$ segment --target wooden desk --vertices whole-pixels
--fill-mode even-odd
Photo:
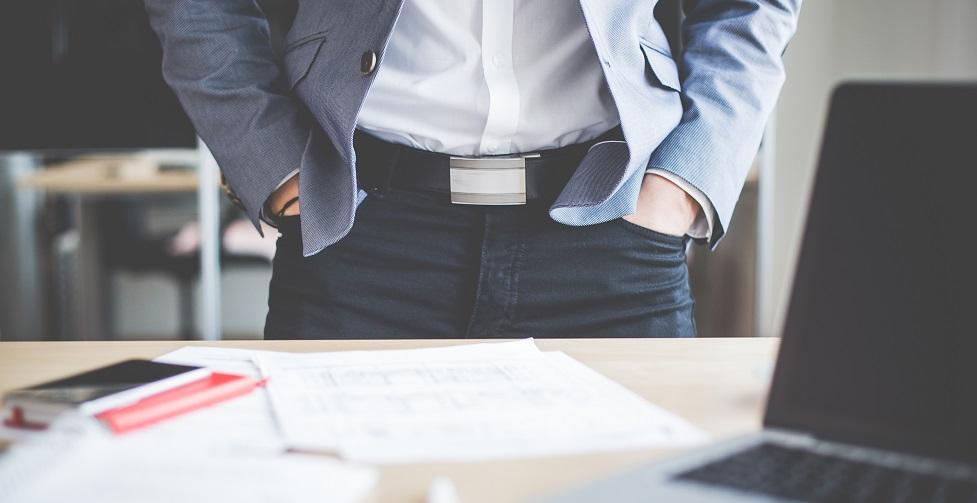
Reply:
[[[752,339],[632,339],[538,340],[537,345],[544,350],[561,350],[650,400],[683,416],[718,438],[758,429],[769,377],[778,340]],[[458,486],[461,501],[466,503],[522,501],[577,483],[593,479],[670,452],[654,450],[637,451],[480,463],[426,464],[383,467],[375,500],[385,502],[423,502],[428,485],[434,476],[449,475]],[[0,391],[34,383],[131,357],[152,358],[187,344],[286,351],[324,351],[427,347],[473,341],[244,341],[212,343],[162,342],[0,342]]]

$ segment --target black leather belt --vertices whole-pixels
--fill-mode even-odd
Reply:
[[[623,141],[623,134],[618,126],[595,139],[555,149],[526,154],[478,157],[460,157],[417,149],[384,141],[359,130],[354,133],[354,146],[357,157],[357,176],[359,186],[365,190],[375,190],[391,187],[450,194],[452,202],[459,204],[501,205],[525,204],[527,200],[553,199],[560,193],[591,146],[602,141]]]

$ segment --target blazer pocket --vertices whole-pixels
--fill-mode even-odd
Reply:
[[[302,80],[306,77],[322,46],[326,38],[325,34],[319,34],[295,41],[286,48],[284,54],[284,69],[287,82],[290,88],[294,88]]]
[[[681,91],[681,83],[676,62],[665,50],[655,47],[645,40],[641,38],[640,45],[648,65],[648,70],[649,77],[654,83],[679,92]]]

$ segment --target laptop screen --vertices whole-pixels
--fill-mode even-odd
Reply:
[[[806,431],[823,438],[977,463],[977,249],[971,243],[977,241],[977,85],[914,85],[850,84],[838,88],[833,98],[783,334],[783,339],[765,419],[767,426]]]

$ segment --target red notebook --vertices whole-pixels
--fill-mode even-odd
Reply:
[[[257,387],[263,385],[264,380],[246,376],[218,373],[214,372],[208,377],[153,395],[130,405],[101,412],[95,416],[116,433],[123,433],[226,400],[249,393]]]

